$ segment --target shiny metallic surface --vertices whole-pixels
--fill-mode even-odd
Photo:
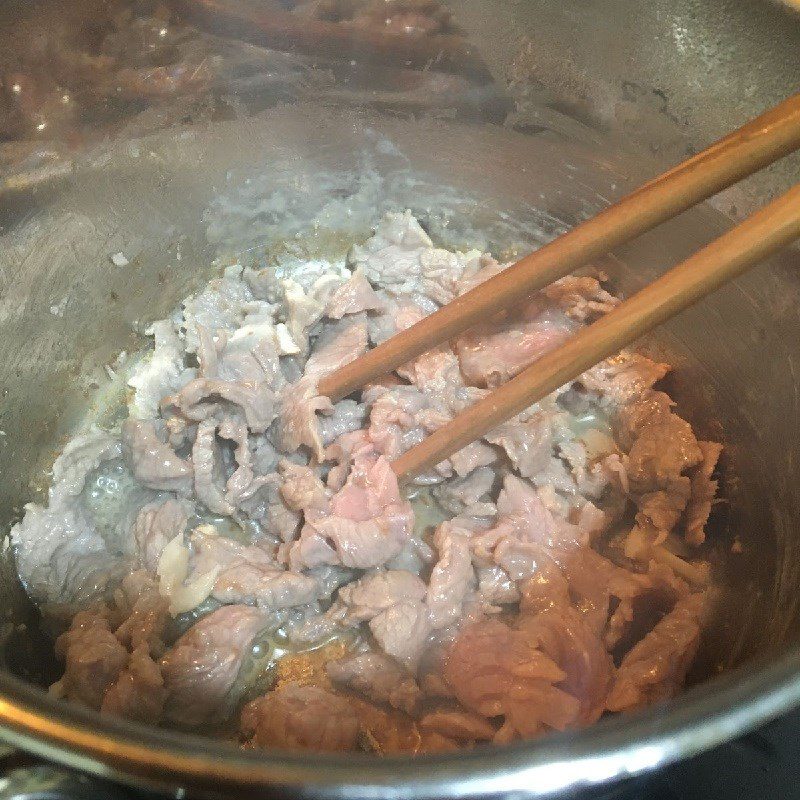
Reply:
[[[77,422],[117,353],[143,345],[142,330],[214,274],[213,259],[272,259],[290,272],[297,259],[342,253],[389,208],[411,208],[440,242],[521,253],[595,211],[665,166],[788,93],[800,73],[800,24],[787,7],[761,2],[735,4],[753,9],[749,30],[731,3],[658,2],[626,15],[623,2],[493,4],[453,2],[453,11],[500,82],[493,115],[491,123],[480,113],[386,113],[389,107],[355,100],[326,104],[317,97],[297,97],[229,120],[201,119],[89,138],[79,147],[13,145],[25,158],[8,158],[0,192],[0,518],[4,530],[28,500],[41,496],[54,453]],[[677,319],[649,347],[666,350],[678,366],[671,388],[704,433],[723,432],[726,445],[725,498],[715,535],[725,550],[738,538],[745,552],[726,561],[730,591],[703,651],[692,690],[670,705],[528,744],[410,760],[242,752],[226,744],[107,719],[57,702],[36,686],[52,678],[47,642],[18,584],[7,551],[0,569],[0,599],[9,616],[0,627],[6,671],[0,674],[0,736],[12,744],[96,775],[202,796],[445,797],[492,795],[543,797],[649,770],[715,745],[800,703],[800,572],[797,480],[800,416],[797,365],[800,354],[800,254],[791,250]],[[628,293],[701,246],[731,223],[707,205],[693,210],[617,252],[608,268],[618,289]],[[718,201],[718,209],[743,211],[796,175],[796,160]],[[583,87],[556,68],[560,58],[594,82]],[[743,75],[750,81],[735,105],[727,102]],[[120,251],[131,263],[116,267],[109,257]],[[668,96],[666,106],[650,96],[655,89]]]

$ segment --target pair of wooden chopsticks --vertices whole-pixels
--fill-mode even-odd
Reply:
[[[549,283],[652,228],[800,147],[800,93],[790,98],[532,254],[320,381],[319,392],[335,401],[506,308],[511,307]],[[408,480],[436,464],[613,354],[800,236],[800,183],[750,217],[553,350],[398,458],[392,465],[399,478]]]

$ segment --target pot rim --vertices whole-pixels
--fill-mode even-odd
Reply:
[[[56,762],[108,779],[165,790],[179,797],[186,792],[209,797],[235,794],[241,797],[260,796],[267,787],[274,796],[365,800],[375,798],[434,798],[495,795],[510,792],[529,797],[545,797],[640,774],[711,748],[776,717],[800,703],[800,646],[794,646],[778,658],[758,665],[747,664],[688,690],[670,703],[603,720],[583,730],[502,747],[488,746],[453,754],[379,758],[365,754],[331,755],[240,750],[231,744],[106,717],[59,700],[9,674],[0,674],[0,737],[11,744]]]

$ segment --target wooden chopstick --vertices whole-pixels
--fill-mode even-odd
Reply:
[[[336,401],[436,346],[453,338],[473,325],[516,303],[555,280],[683,211],[800,147],[800,94],[796,94],[693,157],[651,181],[613,205],[498,274],[320,381],[318,391]]]
[[[547,353],[517,376],[470,407],[393,462],[393,468],[400,479],[409,479],[434,466],[463,447],[578,376],[591,366],[616,353],[639,337],[688,307],[800,236],[800,183],[631,297],[605,316],[581,330],[561,346]]]

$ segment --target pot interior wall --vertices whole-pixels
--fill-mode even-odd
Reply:
[[[290,273],[294,262],[311,256],[343,256],[351,243],[365,237],[384,210],[411,208],[440,244],[482,247],[506,257],[525,252],[602,207],[656,168],[633,160],[610,163],[592,151],[487,126],[394,120],[297,107],[272,110],[267,117],[158,136],[93,153],[68,179],[42,193],[10,198],[0,239],[0,476],[0,523],[4,531],[21,512],[22,503],[42,497],[53,456],[85,412],[87,402],[107,380],[104,368],[119,352],[144,346],[143,330],[227,263],[278,263]],[[799,356],[797,251],[771,262],[676,320],[648,347],[666,351],[677,368],[669,387],[702,433],[725,437],[723,500],[715,515],[716,560],[724,558],[728,592],[720,619],[704,647],[695,678],[793,641],[797,631],[798,564],[797,431],[800,413],[795,365]],[[616,253],[606,266],[619,290],[628,294],[720,232],[727,222],[708,207],[694,210]],[[7,549],[0,578],[1,601],[9,611],[4,648],[7,669],[45,684],[54,677],[49,645],[18,585]],[[115,267],[109,256],[122,251],[130,264]],[[727,555],[734,540],[742,543],[742,554]]]

